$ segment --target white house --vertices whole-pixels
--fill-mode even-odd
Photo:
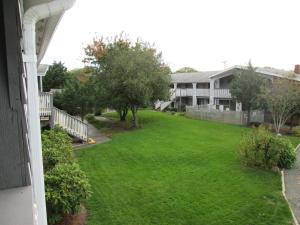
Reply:
[[[231,111],[242,111],[242,104],[236,102],[232,99],[229,87],[235,73],[241,70],[247,69],[247,67],[241,66],[233,66],[233,67],[220,71],[210,71],[186,73],[177,73],[171,74],[171,81],[172,83],[170,91],[171,95],[170,100],[166,102],[158,101],[155,106],[156,109],[165,110],[167,107],[172,108],[179,108],[183,106],[201,106],[210,107],[216,109]],[[278,77],[282,78],[288,75],[293,75],[293,79],[300,81],[300,65],[296,65],[294,71],[286,71],[267,67],[259,68],[256,71],[262,76],[268,79],[273,79],[274,77]]]

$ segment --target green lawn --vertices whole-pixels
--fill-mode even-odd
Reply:
[[[287,205],[281,194],[281,183],[280,176],[271,172],[245,168],[240,164],[237,153],[240,134],[246,129],[238,126],[190,119],[180,116],[173,116],[158,112],[140,111],[140,119],[144,128],[136,131],[115,134],[111,142],[109,142],[76,151],[81,168],[86,171],[93,188],[93,194],[86,204],[89,211],[88,225],[146,225],[150,224],[165,225],[224,225],[228,224],[239,225],[279,225],[292,224],[292,218]]]

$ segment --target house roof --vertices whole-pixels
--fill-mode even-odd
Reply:
[[[199,83],[204,82],[209,82],[209,77],[218,72],[220,71],[203,71],[201,72],[181,73],[177,73],[171,74],[171,79],[173,83],[177,83],[178,82],[182,83],[199,82]]]
[[[237,65],[221,71],[206,71],[202,72],[184,73],[177,73],[171,74],[171,79],[173,83],[185,83],[200,82],[198,83],[205,82],[209,82],[211,78],[212,79],[216,79],[218,78],[225,77],[234,73],[238,70],[243,70],[247,69],[247,66],[241,66]],[[267,77],[272,77],[289,78],[298,81],[300,81],[300,75],[296,74],[292,71],[283,70],[269,67],[258,67],[255,71]]]

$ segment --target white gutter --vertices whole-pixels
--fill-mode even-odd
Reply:
[[[43,169],[43,164],[41,144],[41,133],[39,109],[39,99],[37,75],[37,64],[35,32],[36,24],[39,20],[59,14],[60,14],[72,7],[76,0],[56,0],[51,2],[34,6],[28,9],[25,13],[23,19],[23,27],[24,53],[23,60],[25,64],[27,75],[28,108],[29,141],[31,153],[31,161],[32,183],[34,195],[34,209],[36,209],[35,219],[36,218],[35,224],[40,225],[47,225],[47,220],[45,198],[44,178]]]

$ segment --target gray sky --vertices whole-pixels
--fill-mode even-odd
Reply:
[[[200,70],[216,70],[223,69],[223,61],[227,60],[227,67],[239,64],[244,65],[251,59],[254,66],[269,66],[288,70],[293,69],[295,64],[300,64],[300,0],[294,0],[180,0],[77,0],[73,8],[65,13],[55,33],[42,63],[50,64],[55,60],[64,62],[69,69],[83,67],[81,61],[84,55],[83,47],[92,40],[95,35],[107,37],[115,36],[123,31],[132,39],[140,38],[144,40],[155,44],[158,50],[162,51],[164,60],[174,70],[187,66]]]

